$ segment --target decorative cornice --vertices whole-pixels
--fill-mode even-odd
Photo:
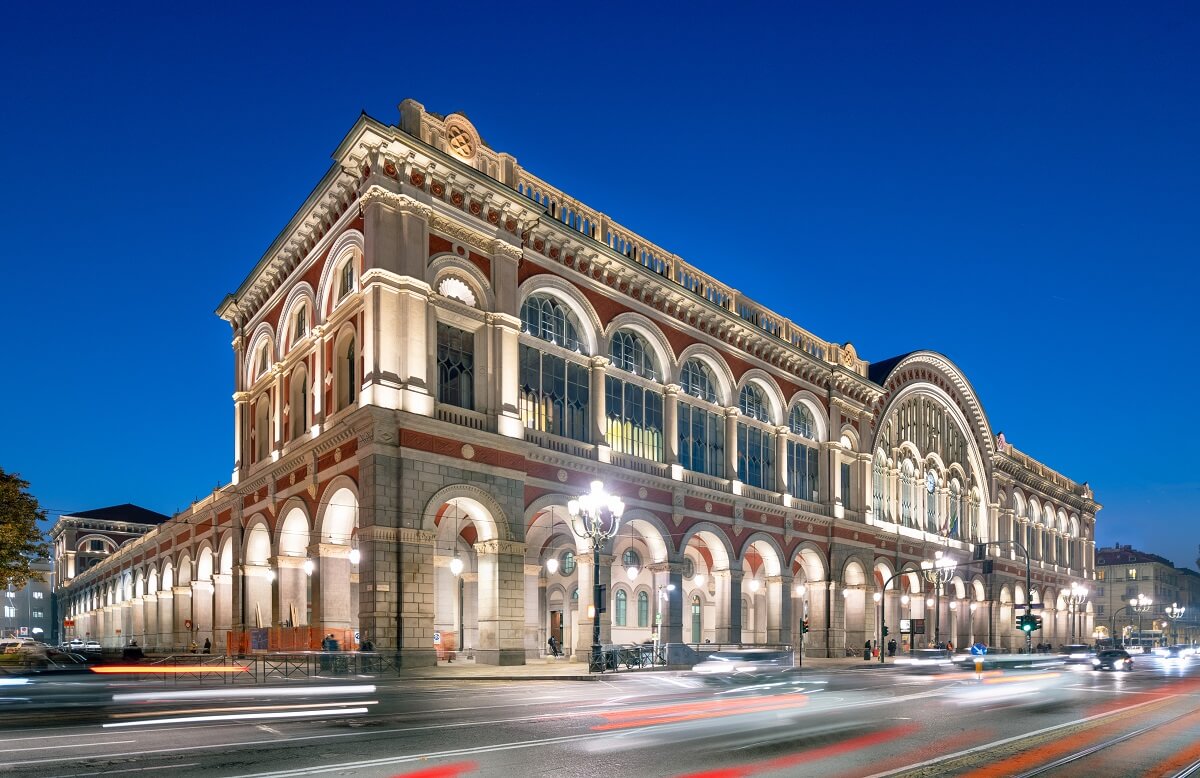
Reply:
[[[404,193],[389,190],[378,184],[371,184],[359,195],[359,204],[360,212],[364,212],[367,207],[374,203],[381,203],[401,211],[413,213],[429,220],[434,212],[432,207]]]

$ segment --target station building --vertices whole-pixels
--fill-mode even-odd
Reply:
[[[573,535],[566,505],[598,479],[627,505],[620,533],[605,545],[599,572],[608,599],[600,616],[603,642],[642,642],[659,622],[667,643],[801,645],[813,656],[838,656],[877,636],[881,613],[896,638],[900,623],[931,625],[913,641],[945,640],[1012,649],[1025,644],[1014,623],[1028,601],[1045,619],[1041,641],[1066,642],[1064,587],[1093,579],[1096,503],[1092,491],[1015,448],[993,427],[968,379],[948,358],[928,350],[868,363],[851,344],[825,340],[684,260],[555,188],[486,144],[464,114],[438,115],[407,99],[394,126],[362,115],[336,149],[332,167],[243,282],[216,311],[231,326],[234,369],[232,477],[228,485],[62,584],[68,612],[112,643],[118,627],[152,648],[180,647],[190,634],[223,647],[229,635],[249,629],[304,625],[369,638],[407,666],[432,665],[447,644],[485,663],[512,664],[540,655],[553,634],[577,657],[591,645],[592,562],[589,543]],[[959,566],[939,593],[919,569],[939,551]]]

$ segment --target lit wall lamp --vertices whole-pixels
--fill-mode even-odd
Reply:
[[[302,566],[305,574],[308,576],[312,575],[315,569],[315,565],[312,559],[305,559]]]
[[[551,557],[546,561],[545,566],[547,572],[552,575],[558,572],[559,566],[559,560],[555,557]]]

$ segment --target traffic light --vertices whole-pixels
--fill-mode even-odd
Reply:
[[[1041,616],[1033,616],[1032,618],[1034,621],[1034,629],[1040,631],[1043,626],[1043,620]]]
[[[802,633],[809,633],[809,620],[807,617],[802,620]]]
[[[882,635],[883,637],[887,637],[889,633],[889,629],[887,625],[883,625],[882,630]]]
[[[1035,617],[1028,615],[1023,615],[1019,617],[1017,625],[1019,629],[1027,634],[1032,632],[1037,626]]]

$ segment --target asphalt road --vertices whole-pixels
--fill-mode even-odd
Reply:
[[[1147,658],[1131,673],[1094,672],[1083,666],[989,673],[937,672],[922,674],[891,666],[802,672],[782,683],[715,686],[681,674],[651,673],[610,677],[600,682],[378,681],[301,682],[285,687],[220,687],[191,692],[173,685],[81,678],[1,684],[0,772],[18,775],[286,776],[324,774],[376,776],[705,776],[849,776],[1186,775],[1200,763],[1200,660],[1165,668]]]

